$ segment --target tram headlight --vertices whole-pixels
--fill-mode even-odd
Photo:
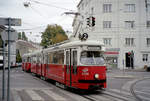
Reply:
[[[94,76],[96,80],[97,79],[99,78],[99,74],[95,74]]]

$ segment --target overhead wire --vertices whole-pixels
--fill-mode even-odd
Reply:
[[[46,3],[37,1],[35,0],[30,0],[30,2],[33,2],[39,4],[45,5],[50,7],[54,7],[58,9],[61,9],[71,11],[75,11],[73,10],[72,10],[62,7],[51,4]]]

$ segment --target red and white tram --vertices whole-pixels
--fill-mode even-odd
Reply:
[[[68,87],[80,89],[93,89],[106,88],[106,69],[105,62],[103,56],[105,49],[104,45],[98,41],[72,41],[74,42],[69,42],[64,44],[58,45],[32,53],[27,54],[23,56],[23,60],[22,66],[23,70],[27,68],[30,69],[31,72],[36,74],[42,77],[43,78],[55,80],[57,83],[62,84]]]

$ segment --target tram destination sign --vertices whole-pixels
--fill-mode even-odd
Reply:
[[[21,26],[21,19],[16,18],[0,18],[0,25],[7,25],[8,27],[9,23],[10,23],[10,26]],[[10,22],[8,20],[10,19]]]
[[[101,50],[101,46],[88,46],[88,49],[91,50]]]

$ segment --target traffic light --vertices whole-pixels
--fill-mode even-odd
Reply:
[[[95,17],[92,17],[92,27],[95,26]]]
[[[91,26],[90,23],[90,18],[91,17],[87,18],[87,26],[91,27],[89,26]]]

